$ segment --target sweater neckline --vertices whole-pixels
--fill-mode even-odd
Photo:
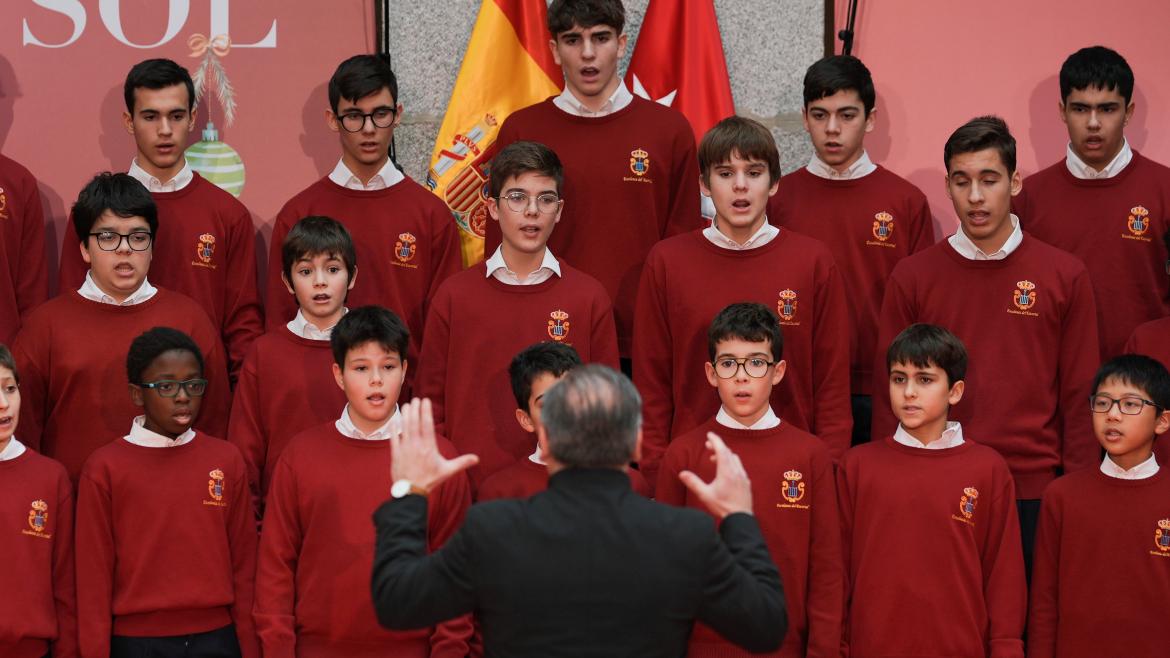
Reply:
[[[1031,250],[1036,238],[1032,237],[1027,231],[1023,231],[1023,239],[1019,246],[1005,258],[996,260],[975,260],[966,258],[955,249],[949,242],[949,236],[936,243],[937,248],[942,249],[950,259],[965,268],[988,269],[1000,269],[1013,264],[1024,258]]]
[[[781,226],[779,232],[769,243],[757,248],[737,250],[728,249],[714,244],[703,235],[704,229],[696,229],[690,233],[692,239],[697,241],[701,248],[722,257],[734,259],[747,259],[761,257],[768,255],[779,248],[781,244],[788,242],[792,231]]]
[[[193,176],[191,181],[181,189],[168,192],[152,192],[150,196],[159,201],[167,201],[180,199],[193,193],[200,186],[208,182],[197,171],[192,171]]]
[[[380,199],[392,196],[413,183],[413,180],[408,177],[388,187],[376,190],[355,190],[347,188],[334,182],[326,175],[316,183],[331,193],[357,199]]]
[[[884,444],[894,451],[913,456],[928,458],[944,458],[950,456],[962,454],[970,450],[974,444],[971,440],[966,440],[960,445],[948,448],[934,449],[917,448],[901,444],[894,440],[892,435],[887,435],[883,440]]]
[[[1091,188],[1101,188],[1119,185],[1129,177],[1134,169],[1141,165],[1142,156],[1134,149],[1132,158],[1128,165],[1114,176],[1107,178],[1085,179],[1079,178],[1072,174],[1065,162],[1064,158],[1053,165],[1058,167],[1065,181],[1075,186]]]
[[[809,171],[806,166],[802,166],[790,175],[798,175],[812,180],[813,183],[832,189],[836,189],[854,187],[858,187],[864,184],[869,179],[885,171],[881,165],[875,163],[875,167],[874,171],[867,175],[859,178],[841,179],[830,179],[821,177]]]
[[[1138,488],[1148,486],[1153,486],[1162,483],[1166,478],[1167,466],[1162,464],[1157,473],[1147,478],[1139,479],[1125,479],[1112,477],[1104,473],[1098,468],[1093,468],[1093,477],[1107,486],[1112,486],[1126,488]]]
[[[483,260],[477,264],[474,275],[486,281],[493,289],[512,294],[533,294],[546,291],[557,285],[564,277],[569,276],[569,269],[561,259],[561,273],[558,277],[555,273],[540,283],[528,285],[517,285],[505,283],[487,274],[486,264]]]
[[[70,299],[76,303],[86,307],[108,313],[123,314],[132,314],[149,309],[156,305],[164,295],[169,295],[169,291],[156,285],[157,291],[151,298],[137,304],[123,305],[109,304],[88,299],[84,297],[75,289],[70,291]]]
[[[550,96],[542,103],[547,106],[547,110],[555,113],[560,118],[567,121],[585,126],[600,126],[617,120],[633,112],[639,106],[647,101],[635,95],[632,101],[626,107],[601,117],[587,117],[571,114],[557,107],[553,101],[558,96]]]

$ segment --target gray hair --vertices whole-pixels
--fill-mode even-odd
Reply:
[[[541,419],[547,433],[550,452],[555,459],[566,466],[591,468],[624,466],[633,459],[638,432],[641,426],[641,397],[628,378],[608,367],[594,364],[575,368],[545,393]]]

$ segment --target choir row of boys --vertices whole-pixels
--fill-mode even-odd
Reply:
[[[565,92],[510,115],[501,128],[489,173],[485,261],[461,271],[458,233],[443,202],[403,175],[386,154],[403,109],[389,62],[366,54],[345,60],[330,79],[327,124],[340,138],[338,167],[287,202],[273,228],[263,313],[255,277],[254,225],[242,204],[191,170],[182,152],[195,117],[191,76],[170,60],[144,60],[126,76],[124,121],[138,148],[128,174],[99,174],[78,195],[60,260],[60,295],[47,302],[42,210],[32,175],[0,155],[0,299],[8,308],[0,324],[0,416],[0,500],[8,555],[0,653],[17,656],[128,655],[172,642],[263,655],[465,655],[480,651],[467,618],[410,634],[379,631],[365,588],[373,549],[368,517],[389,492],[386,437],[396,430],[397,400],[411,394],[432,399],[446,450],[479,454],[478,468],[429,494],[432,547],[452,535],[471,500],[530,495],[547,486],[547,449],[537,441],[541,395],[582,360],[631,370],[644,404],[642,459],[630,472],[633,489],[667,503],[695,505],[675,478],[685,468],[710,478],[703,437],[715,430],[740,454],[752,478],[757,513],[783,578],[792,630],[779,655],[1022,655],[1027,573],[1031,575],[1030,655],[1154,655],[1156,624],[1170,600],[1170,476],[1162,472],[1170,414],[1170,170],[1132,150],[1123,132],[1134,111],[1132,70],[1118,53],[1100,46],[1078,50],[1061,66],[1059,110],[1071,138],[1065,158],[1022,182],[1013,136],[998,117],[977,117],[957,129],[944,145],[945,182],[960,228],[937,244],[924,194],[870,159],[863,146],[876,112],[870,71],[855,57],[832,56],[811,65],[805,77],[803,118],[815,151],[808,166],[783,177],[770,131],[748,118],[725,118],[696,145],[679,113],[630,94],[616,73],[626,41],[621,1],[556,0],[549,9],[550,44],[565,71]],[[690,655],[731,655],[718,635],[699,627]],[[714,222],[700,220],[699,191],[714,201]]]

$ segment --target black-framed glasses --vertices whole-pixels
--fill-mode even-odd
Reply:
[[[354,111],[346,112],[339,117],[342,127],[347,131],[353,133],[362,131],[368,118],[376,128],[388,128],[393,124],[396,113],[395,108],[380,107],[369,113],[363,113]]]
[[[1115,399],[1109,396],[1101,394],[1097,394],[1089,396],[1090,406],[1092,412],[1101,414],[1108,413],[1116,403],[1120,412],[1125,415],[1138,415],[1142,413],[1143,408],[1147,405],[1158,408],[1157,404],[1149,400],[1137,397],[1124,397],[1119,399]]]
[[[136,231],[126,234],[122,234],[108,230],[90,232],[87,236],[95,238],[99,249],[110,252],[119,250],[124,239],[132,251],[145,251],[151,246],[153,235],[147,231]]]
[[[184,390],[189,396],[196,397],[201,397],[205,392],[209,380],[199,378],[182,381],[170,380],[160,380],[153,382],[145,382],[138,385],[143,388],[154,389],[160,397],[169,398],[176,397],[180,389]]]
[[[768,370],[774,363],[763,358],[757,357],[747,357],[743,358],[720,358],[714,364],[714,369],[717,376],[722,379],[730,379],[736,376],[741,366],[748,376],[754,378],[761,378],[767,375]]]
[[[529,207],[530,197],[527,193],[520,191],[511,191],[500,196],[499,199],[505,201],[507,205],[513,212],[520,213],[526,212]],[[537,210],[542,214],[554,214],[563,202],[557,195],[549,193],[545,193],[535,196]]]

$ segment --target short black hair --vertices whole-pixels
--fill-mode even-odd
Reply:
[[[564,178],[564,169],[559,157],[552,149],[541,143],[530,141],[517,141],[503,148],[491,161],[489,177],[489,197],[498,198],[508,178],[531,172],[550,177],[555,181],[557,193],[560,197]]]
[[[376,93],[385,87],[390,91],[394,104],[398,104],[398,83],[387,54],[361,54],[348,58],[337,67],[328,84],[328,93],[330,105],[333,112],[337,112],[341,98],[354,102]]]
[[[715,166],[730,162],[734,153],[744,160],[756,160],[764,162],[768,165],[771,184],[777,183],[782,174],[780,165],[778,148],[770,130],[757,121],[744,117],[732,116],[723,119],[705,133],[700,142],[697,153],[700,167],[700,173],[704,182],[709,184],[711,169]]]
[[[175,85],[182,84],[186,87],[188,94],[188,111],[193,110],[195,103],[195,90],[192,78],[186,69],[170,59],[158,58],[143,61],[133,66],[127,75],[124,84],[124,96],[127,112],[134,114],[135,90],[141,88],[155,90],[162,89]]]
[[[554,39],[561,33],[570,30],[575,25],[585,29],[600,25],[604,25],[614,28],[618,35],[622,34],[625,21],[625,12],[621,0],[553,0],[547,11],[547,25],[550,33]]]
[[[158,225],[157,206],[147,189],[137,180],[125,173],[102,172],[95,176],[81,191],[71,210],[72,225],[81,244],[86,244],[93,226],[107,210],[123,218],[139,216],[145,219],[153,236],[157,237]]]
[[[896,363],[908,363],[920,368],[937,367],[946,372],[948,388],[965,378],[968,362],[968,355],[964,345],[958,337],[943,327],[924,323],[916,323],[909,326],[897,335],[888,348],[886,356],[887,373]]]
[[[742,302],[732,304],[724,308],[715,316],[708,330],[708,347],[709,359],[713,362],[717,354],[717,343],[731,339],[739,339],[750,342],[769,341],[774,362],[781,361],[783,351],[783,339],[777,314],[765,305],[757,303]]]
[[[1162,363],[1148,356],[1136,354],[1124,354],[1111,359],[1102,365],[1095,375],[1092,387],[1094,395],[1102,384],[1111,379],[1141,389],[1157,407],[1158,413],[1170,409],[1170,373]]]
[[[546,373],[558,377],[583,363],[574,347],[565,344],[549,341],[545,341],[527,347],[515,356],[509,366],[509,373],[511,386],[518,408],[530,412],[529,399],[532,393],[532,384],[537,377]]]
[[[136,337],[130,345],[126,360],[126,368],[128,381],[133,384],[141,384],[143,373],[157,357],[171,351],[185,351],[193,354],[202,372],[204,362],[201,350],[192,338],[182,331],[168,327],[154,327]]]
[[[325,254],[342,260],[347,268],[348,280],[352,281],[356,272],[357,262],[356,250],[351,235],[346,227],[336,220],[325,216],[309,216],[301,219],[292,227],[282,242],[281,249],[283,272],[291,283],[292,277],[292,268],[299,260]]]
[[[871,73],[861,60],[851,55],[832,55],[817,61],[808,68],[804,77],[803,99],[806,108],[810,103],[835,94],[841,91],[852,90],[857,92],[864,106],[865,116],[869,115],[875,104],[875,91]]]
[[[397,353],[401,361],[406,362],[409,339],[409,330],[400,317],[385,307],[372,305],[355,308],[345,314],[331,332],[330,343],[335,363],[343,369],[346,355],[352,349],[371,342],[377,343],[387,351]]]
[[[1059,75],[1059,83],[1062,103],[1066,102],[1071,92],[1092,87],[1106,91],[1116,91],[1123,97],[1127,107],[1132,97],[1134,82],[1134,73],[1123,56],[1113,50],[1099,45],[1080,49],[1067,58],[1062,65]]]
[[[19,384],[20,379],[13,355],[8,347],[0,342],[0,368],[6,368],[12,372],[14,380]]]
[[[1016,171],[1016,141],[1010,132],[1006,123],[1002,118],[990,114],[972,119],[953,132],[947,140],[944,149],[944,168],[950,174],[950,163],[953,157],[962,154],[976,152],[988,149],[996,149],[1010,176]]]

